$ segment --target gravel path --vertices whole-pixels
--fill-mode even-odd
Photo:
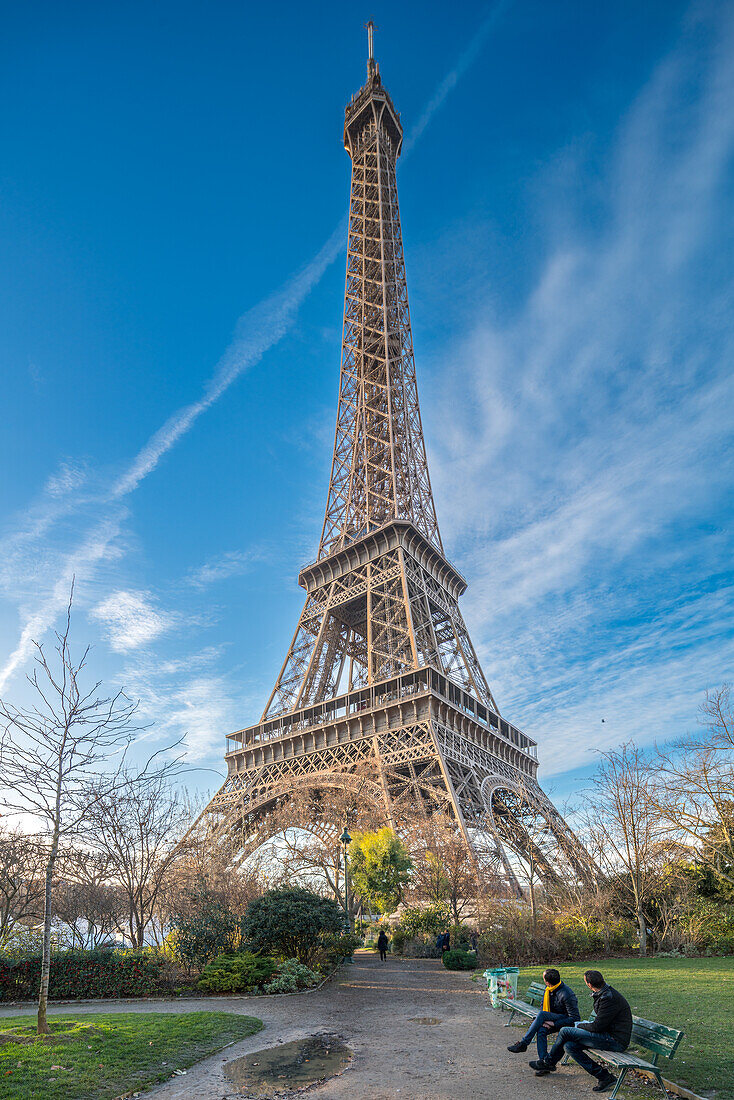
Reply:
[[[522,1033],[518,1028],[504,1028],[502,1016],[487,1009],[487,994],[465,974],[446,971],[438,961],[391,958],[383,965],[376,954],[358,953],[353,964],[343,966],[335,979],[316,993],[282,997],[210,998],[191,1001],[103,1002],[52,1008],[52,1013],[121,1012],[181,1012],[213,1009],[257,1016],[266,1024],[262,1031],[195,1065],[186,1073],[143,1094],[153,1100],[228,1100],[247,1096],[223,1078],[223,1063],[248,1053],[324,1031],[341,1035],[355,1054],[345,1073],[300,1095],[319,1100],[488,1100],[591,1100],[592,1079],[575,1066],[563,1067],[551,1077],[536,1078],[527,1061],[536,1054],[512,1055],[505,1048]],[[18,1014],[18,1010],[2,1009],[0,1015]]]

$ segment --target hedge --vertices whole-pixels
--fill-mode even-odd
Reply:
[[[167,987],[163,980],[165,961],[161,955],[147,951],[97,949],[89,951],[71,950],[52,953],[49,998],[55,999],[139,997],[156,993]],[[0,1001],[34,999],[39,995],[41,960],[40,952],[20,955],[0,955]]]
[[[444,967],[450,970],[468,970],[477,968],[477,958],[475,953],[457,949],[446,950],[443,954],[442,960]]]
[[[275,960],[270,957],[245,951],[240,953],[222,954],[210,962],[204,969],[198,983],[199,989],[209,993],[246,993],[259,988],[274,977],[277,967]]]

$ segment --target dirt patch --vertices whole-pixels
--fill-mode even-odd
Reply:
[[[408,1018],[408,1022],[424,1025],[438,1025],[443,1021],[439,1018],[433,1017],[415,1017],[411,1018]]]
[[[311,1085],[342,1072],[351,1060],[352,1052],[337,1035],[323,1033],[300,1040],[257,1051],[229,1062],[223,1067],[224,1076],[249,1096],[258,1097],[275,1097],[287,1091]]]

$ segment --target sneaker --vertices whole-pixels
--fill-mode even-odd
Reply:
[[[522,1053],[526,1052],[528,1048],[528,1044],[523,1041],[519,1041],[509,1046],[508,1045],[507,1050],[512,1053]]]
[[[539,1060],[535,1061],[531,1061],[529,1064],[535,1071],[535,1076],[543,1076],[555,1071],[557,1067],[553,1064],[546,1060]]]
[[[603,1075],[599,1080],[596,1086],[592,1090],[592,1092],[599,1093],[607,1091],[613,1087],[616,1083],[617,1079],[614,1075],[605,1070]]]

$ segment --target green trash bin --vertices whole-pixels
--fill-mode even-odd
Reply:
[[[505,968],[489,968],[484,972],[484,976],[487,982],[487,987],[491,1005],[494,1008],[498,1007],[501,995],[500,990],[501,986],[500,983],[504,978],[505,972]]]
[[[503,998],[511,1000],[517,999],[517,990],[519,974],[519,967],[506,967],[504,976],[505,986],[505,992],[502,994]]]
[[[491,1004],[493,1008],[499,1007],[501,1001],[505,999],[516,999],[519,968],[515,967],[488,968],[483,974],[487,982],[488,992]]]

